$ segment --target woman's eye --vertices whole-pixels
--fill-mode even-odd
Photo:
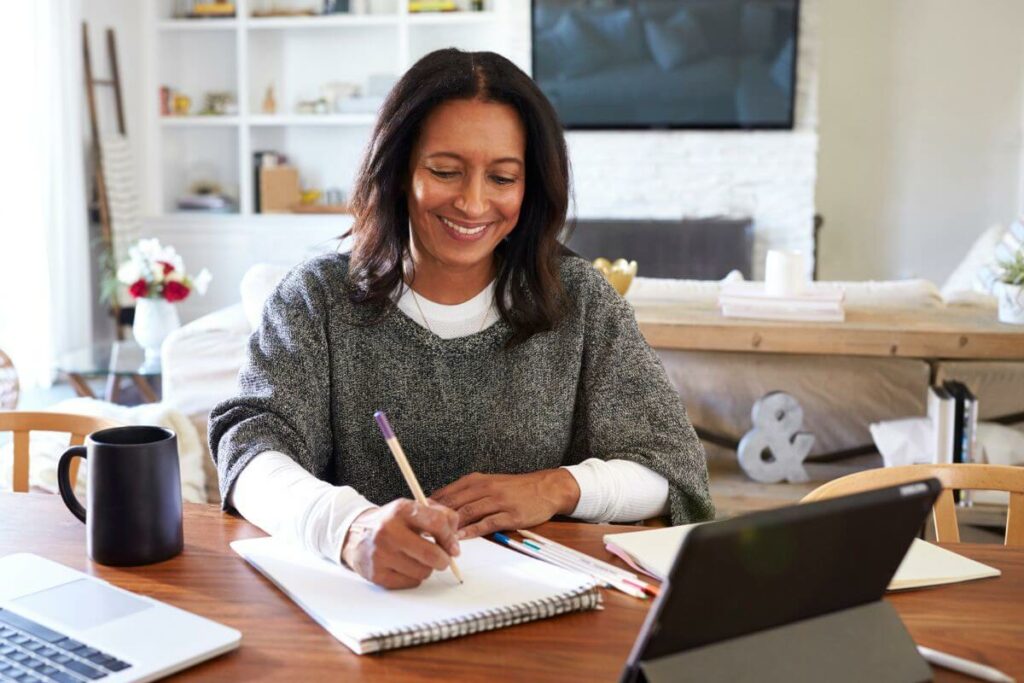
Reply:
[[[442,179],[449,179],[454,177],[459,174],[454,171],[444,171],[436,169],[427,169],[436,177]]]
[[[492,176],[493,181],[500,185],[508,185],[512,184],[517,181],[515,178],[500,176]]]

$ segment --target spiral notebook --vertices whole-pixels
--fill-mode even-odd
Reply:
[[[458,561],[465,583],[460,585],[449,571],[435,573],[417,588],[393,591],[376,586],[341,566],[270,537],[232,542],[230,547],[277,586],[332,635],[358,655],[458,637],[576,611],[599,608],[601,597],[592,578],[544,563],[484,539],[463,540]]]

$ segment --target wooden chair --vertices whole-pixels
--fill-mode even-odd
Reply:
[[[86,436],[96,431],[121,425],[116,422],[102,418],[80,415],[48,412],[0,411],[0,432],[13,432],[13,476],[12,480],[14,492],[29,492],[29,444],[30,432],[36,431],[70,433],[69,446],[82,445]],[[72,460],[69,472],[72,485],[76,484],[78,469],[82,459],[76,458]]]
[[[955,543],[960,541],[952,490],[974,489],[1004,491],[1010,493],[1005,538],[1005,546],[1024,547],[1024,467],[1018,467],[978,464],[924,464],[873,469],[848,475],[826,483],[809,493],[801,502],[810,502],[935,477],[941,482],[943,489],[934,505],[933,512],[937,541]]]

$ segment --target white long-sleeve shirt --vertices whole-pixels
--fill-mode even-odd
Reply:
[[[265,531],[340,563],[341,547],[349,527],[357,516],[374,505],[350,486],[334,486],[315,477],[285,454],[268,450],[254,458],[240,474],[229,494],[229,503],[247,519]],[[580,497],[571,517],[592,522],[634,521],[663,514],[667,509],[668,483],[664,477],[637,463],[627,460],[591,458],[577,465],[564,467],[572,474],[580,489]],[[396,302],[402,313],[444,339],[472,335],[497,321],[498,314],[493,302],[494,282],[469,301],[455,305],[438,304],[413,294],[407,287]]]

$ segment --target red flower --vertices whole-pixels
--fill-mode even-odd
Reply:
[[[148,286],[147,282],[143,279],[140,278],[129,287],[128,291],[131,296],[135,298],[143,298],[147,295]]]
[[[189,295],[190,290],[187,286],[180,282],[175,281],[171,281],[164,284],[163,293],[165,299],[169,302],[173,303],[184,299]]]
[[[157,264],[162,265],[163,269],[163,275],[165,276],[174,271],[175,267],[171,263],[164,261],[156,261]]]

